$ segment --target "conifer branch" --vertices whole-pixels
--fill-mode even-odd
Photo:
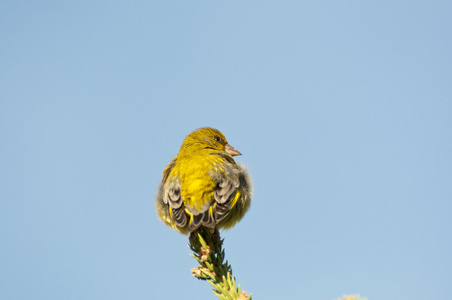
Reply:
[[[213,287],[213,291],[216,296],[223,300],[251,300],[251,294],[249,295],[242,291],[240,285],[237,286],[236,280],[232,275],[232,269],[227,260],[225,262],[225,253],[223,247],[222,249],[223,242],[217,229],[213,234],[203,227],[190,234],[189,240],[190,242],[189,247],[193,252],[192,256],[197,260],[200,265],[198,267],[191,270],[193,275],[194,276],[201,280],[205,280]]]

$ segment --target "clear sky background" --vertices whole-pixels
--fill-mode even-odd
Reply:
[[[0,299],[215,299],[210,286],[191,277],[190,268],[197,266],[187,247],[188,238],[164,226],[155,216],[154,197],[164,167],[177,153],[184,136],[198,127],[211,126],[221,130],[232,145],[244,154],[236,159],[249,167],[256,188],[251,210],[235,228],[223,233],[227,257],[240,284],[257,299],[332,299],[356,292],[371,299],[448,299],[452,290],[452,1],[213,1],[4,1],[0,6]]]

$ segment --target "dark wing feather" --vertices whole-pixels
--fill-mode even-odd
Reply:
[[[173,218],[176,223],[178,227],[184,227],[187,223],[187,217],[185,213],[185,208],[182,201],[181,192],[180,180],[173,178],[169,178],[169,174],[176,164],[177,160],[175,158],[165,169],[163,172],[164,192],[163,201],[170,206]]]
[[[218,183],[217,188],[214,194],[215,199],[216,203],[214,216],[217,224],[225,218],[230,211],[232,202],[233,196],[237,191],[240,186],[240,181],[238,176],[232,172],[226,177],[222,177]]]

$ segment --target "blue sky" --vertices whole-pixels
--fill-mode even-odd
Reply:
[[[241,286],[257,299],[334,299],[344,294],[359,293],[369,299],[445,299],[452,294],[452,58],[452,4],[447,1],[380,1],[371,3],[360,1],[42,1],[3,1],[0,5],[0,220],[0,299],[214,299],[210,286],[191,277],[190,268],[197,266],[187,247],[188,238],[164,226],[156,217],[153,200],[164,167],[175,156],[185,135],[200,126],[218,127],[243,155],[236,159],[249,167],[255,188],[251,210],[234,229],[224,232],[226,255]]]

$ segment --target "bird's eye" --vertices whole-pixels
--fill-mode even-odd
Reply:
[[[220,142],[221,140],[222,139],[218,136],[215,136],[214,139],[215,141]]]

